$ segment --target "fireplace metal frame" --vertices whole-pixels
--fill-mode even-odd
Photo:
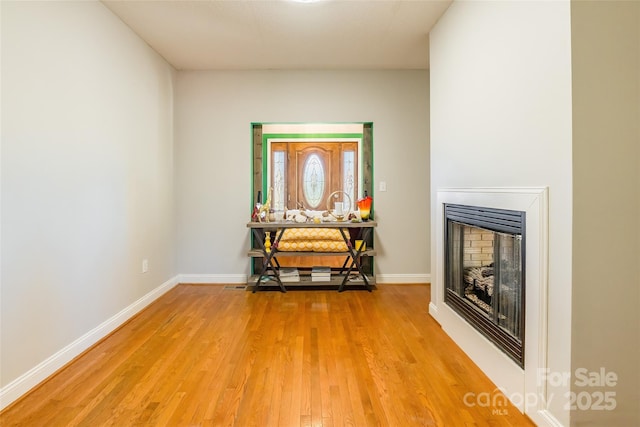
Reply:
[[[519,365],[524,368],[525,343],[526,279],[526,212],[444,203],[444,240],[445,244],[444,257],[445,265],[444,302]],[[521,251],[522,264],[520,274],[521,285],[520,332],[519,336],[515,338],[495,322],[489,319],[470,306],[465,299],[449,288],[450,255],[447,245],[449,241],[448,229],[449,221],[454,221],[462,224],[486,229],[491,231],[522,236]]]

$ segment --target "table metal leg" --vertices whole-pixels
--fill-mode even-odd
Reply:
[[[258,277],[255,285],[253,291],[254,294],[262,282],[262,277],[267,277],[276,281],[282,292],[286,293],[287,291],[279,276],[279,264],[275,256],[277,249],[273,247],[268,252],[264,243],[264,230],[262,229],[253,228],[252,230],[259,247],[263,253],[263,261],[261,270],[257,275]],[[284,231],[283,228],[274,240],[276,247]],[[267,272],[270,267],[274,275],[272,276],[268,275]]]
[[[349,239],[347,237],[343,229],[339,229],[347,245],[349,255],[352,260],[340,286],[339,287],[338,292],[343,292],[350,274],[354,267],[354,265],[363,279],[365,288],[370,292],[373,291],[363,270],[361,260],[362,246],[354,250]],[[364,228],[359,237],[361,237],[363,241],[366,241],[371,230],[370,228]]]

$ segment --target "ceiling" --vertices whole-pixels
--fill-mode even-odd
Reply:
[[[178,70],[273,69],[427,69],[429,65],[428,32],[449,6],[452,0],[319,0],[315,1],[271,0],[101,0],[107,7]]]

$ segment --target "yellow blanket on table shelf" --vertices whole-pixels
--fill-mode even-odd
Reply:
[[[340,232],[340,230],[332,228],[291,228],[285,230],[278,244],[278,250],[283,251],[314,252],[345,252],[348,250],[347,245]],[[349,237],[348,230],[344,230],[348,239]]]

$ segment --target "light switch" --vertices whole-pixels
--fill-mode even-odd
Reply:
[[[380,191],[383,192],[387,191],[387,186],[386,181],[380,181],[379,188]]]

